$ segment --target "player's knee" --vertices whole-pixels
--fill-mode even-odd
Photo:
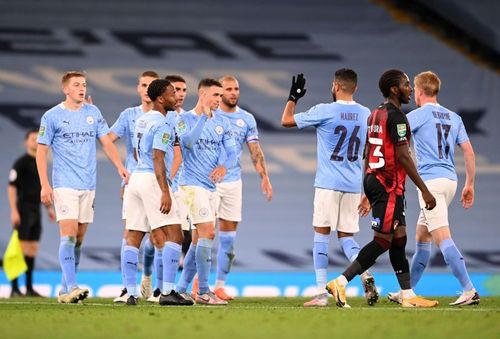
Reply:
[[[378,243],[385,251],[389,250],[389,249],[391,246],[391,242],[387,239],[381,237],[375,236],[374,239],[374,241]]]
[[[391,246],[394,247],[401,248],[405,248],[405,247],[407,243],[407,236],[402,236],[404,237],[394,238],[393,238]]]
[[[208,232],[207,230],[206,237],[207,238],[213,240],[215,239],[215,230],[209,230]]]

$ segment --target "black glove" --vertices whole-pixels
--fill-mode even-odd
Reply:
[[[292,84],[290,90],[290,94],[288,98],[288,100],[292,100],[296,104],[299,99],[305,95],[306,91],[306,89],[304,88],[306,80],[303,75],[302,73],[301,73],[297,75],[297,79],[294,75],[292,79]]]

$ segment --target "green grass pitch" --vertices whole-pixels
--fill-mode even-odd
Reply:
[[[142,301],[135,308],[122,305],[113,305],[111,299],[90,298],[83,304],[57,304],[55,299],[24,298],[0,299],[0,338],[168,338],[207,338],[250,338],[257,339],[274,338],[278,339],[299,338],[340,338],[344,339],[365,338],[369,339],[376,338],[500,338],[500,297],[482,297],[480,305],[454,308],[447,305],[455,298],[439,298],[440,305],[433,309],[404,309],[382,298],[376,306],[370,308],[361,297],[348,299],[352,309],[338,309],[333,303],[327,308],[305,308],[301,306],[306,298],[239,298],[225,307],[216,306],[168,307],[148,304]]]

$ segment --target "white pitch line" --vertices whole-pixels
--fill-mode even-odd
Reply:
[[[474,306],[475,307],[466,307],[426,308],[400,308],[396,307],[392,308],[372,307],[363,306],[346,309],[342,311],[349,312],[352,310],[388,311],[394,311],[398,312],[405,311],[411,311],[456,312],[465,312],[469,311],[476,312],[500,312],[500,308],[486,308]],[[251,310],[256,309],[278,310],[282,309],[287,310],[307,310],[312,309],[324,311],[340,310],[336,307],[316,308],[305,308],[301,306],[251,306],[237,305],[225,307],[223,306],[215,306],[195,305],[196,309],[204,308],[213,309],[247,309]],[[120,304],[110,304],[92,303],[86,302],[82,304],[62,304],[47,302],[26,302],[18,301],[14,302],[0,301],[0,305],[46,305],[68,307],[83,307],[87,306],[108,307],[113,307],[118,308],[127,306]],[[166,307],[153,304],[139,304],[133,307],[136,308],[146,308],[151,309],[164,308]],[[167,306],[166,308],[187,309],[191,308],[188,306]]]

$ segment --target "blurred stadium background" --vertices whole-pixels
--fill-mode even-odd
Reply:
[[[500,20],[500,2],[493,0],[471,1],[459,0],[371,1],[367,0],[209,1],[196,0],[180,2],[153,0],[146,2],[122,0],[71,2],[59,0],[30,0],[10,1],[0,0],[0,141],[2,157],[0,166],[0,218],[0,253],[5,249],[11,230],[6,190],[8,173],[13,162],[23,151],[22,142],[25,129],[37,127],[42,113],[62,100],[59,83],[61,74],[67,70],[86,70],[89,92],[111,126],[123,109],[138,103],[135,87],[138,73],[151,69],[165,74],[182,74],[188,81],[187,110],[195,104],[197,80],[207,76],[237,75],[241,88],[240,105],[256,115],[275,193],[272,203],[266,203],[259,189],[259,180],[246,153],[244,159],[244,220],[240,226],[237,241],[237,258],[228,283],[238,295],[302,295],[310,293],[314,282],[311,251],[312,237],[311,225],[315,153],[314,131],[286,131],[280,128],[280,118],[292,75],[302,71],[307,77],[307,95],[299,102],[298,109],[304,110],[317,103],[330,101],[332,75],[338,67],[351,67],[359,73],[358,102],[372,108],[382,101],[377,85],[380,74],[388,68],[401,68],[411,77],[424,70],[436,71],[443,81],[440,102],[462,115],[477,154],[476,202],[473,210],[464,211],[456,200],[451,207],[450,219],[455,239],[465,257],[480,295],[500,295],[499,203],[500,181],[500,156],[497,133],[500,129]],[[82,252],[80,281],[91,287],[93,295],[112,296],[120,290],[119,249],[122,231],[119,191],[120,180],[101,151],[99,157],[95,223],[90,227]],[[41,292],[53,296],[58,282],[58,228],[44,217],[44,228],[35,278]],[[434,247],[431,267],[416,292],[429,295],[453,295],[460,287],[446,267],[439,251]],[[414,229],[418,208],[414,186],[407,186],[408,258],[414,250]],[[397,286],[387,257],[382,257],[373,269],[382,292]],[[331,275],[343,269],[347,263],[335,239],[331,244]],[[368,218],[362,219],[358,242],[364,245],[372,236]],[[0,275],[0,296],[7,296],[10,289],[5,277]],[[464,162],[459,152],[456,161],[461,176],[459,185],[463,184]],[[349,294],[360,293],[360,285],[354,284]],[[411,111],[415,103],[404,107]]]

